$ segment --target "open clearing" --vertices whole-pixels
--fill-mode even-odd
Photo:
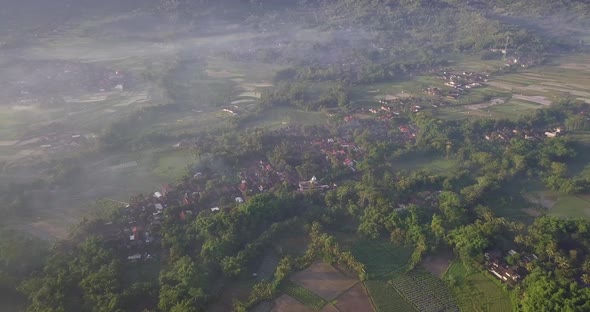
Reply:
[[[374,310],[369,297],[365,288],[362,283],[357,283],[356,285],[338,297],[335,305],[338,310],[342,312],[370,312]]]
[[[575,218],[579,217],[581,218],[590,219],[590,198],[582,196],[570,195],[563,195],[559,196],[553,208],[548,211],[548,215],[556,216],[564,218]]]
[[[454,261],[444,278],[450,285],[461,311],[468,312],[474,311],[479,312],[504,312],[513,310],[508,294],[489,278],[483,274],[477,271],[469,272],[461,261]]]
[[[408,170],[414,170],[421,169],[426,171],[430,173],[443,174],[452,171],[456,167],[456,163],[452,160],[446,159],[437,155],[429,154],[421,152],[413,152],[405,155],[398,160],[394,162],[395,169]]]
[[[438,277],[442,277],[446,272],[452,262],[453,256],[452,251],[447,251],[439,252],[433,255],[428,255],[423,259],[421,264],[424,268],[424,269]]]
[[[358,280],[347,276],[330,265],[323,262],[316,262],[305,270],[298,272],[291,276],[290,280],[301,286],[310,290],[316,294],[327,300],[332,300],[346,290],[353,286]]]

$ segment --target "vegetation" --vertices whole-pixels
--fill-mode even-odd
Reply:
[[[426,271],[417,270],[408,273],[394,274],[391,283],[396,290],[401,294],[419,311],[458,311],[453,295],[444,282]]]
[[[287,294],[295,298],[310,308],[315,311],[320,311],[328,302],[324,299],[320,297],[312,292],[296,284],[291,282],[287,282],[282,286],[282,290]]]
[[[125,67],[133,78],[120,84],[120,71],[79,64],[78,70],[93,70],[90,78],[71,79],[72,84],[91,81],[83,88],[119,99],[141,92],[161,101],[127,109],[123,102],[108,106],[120,115],[105,124],[103,109],[87,99],[67,104],[72,95],[62,90],[42,105],[57,105],[60,116],[81,116],[74,121],[51,118],[47,127],[25,129],[41,141],[60,145],[49,156],[33,164],[2,163],[2,172],[36,177],[0,183],[0,212],[17,228],[34,215],[35,193],[56,193],[128,166],[140,166],[137,161],[117,161],[158,149],[152,171],[162,179],[177,178],[160,187],[160,181],[151,181],[144,191],[129,194],[129,203],[99,202],[102,210],[75,226],[68,239],[51,247],[10,231],[0,231],[0,290],[27,296],[29,312],[78,311],[206,311],[215,300],[233,301],[233,311],[246,311],[285,292],[318,312],[328,303],[322,297],[289,281],[289,275],[319,259],[354,273],[367,287],[378,311],[454,311],[461,310],[583,311],[590,310],[590,236],[588,219],[542,217],[519,219],[523,184],[534,183],[562,198],[553,214],[584,215],[572,200],[590,192],[590,174],[574,167],[588,149],[579,140],[588,130],[589,102],[560,94],[549,104],[532,105],[523,90],[526,79],[513,73],[542,64],[555,54],[584,50],[583,43],[557,39],[513,20],[515,14],[535,5],[527,18],[539,13],[575,11],[580,19],[590,16],[586,2],[579,0],[553,2],[546,0],[472,2],[443,0],[399,1],[372,0],[350,1],[160,1],[152,8],[148,16],[165,17],[181,30],[167,35],[166,26],[158,27],[145,49],[158,55],[197,28],[205,29],[167,61],[142,54]],[[420,268],[424,256],[451,249],[458,257],[443,280]],[[498,98],[503,102],[474,118],[447,118],[441,114]],[[485,73],[461,71],[451,65],[468,58],[496,65]],[[273,241],[305,236],[294,244],[306,245],[305,254],[296,258]],[[237,281],[253,285],[248,297],[231,298],[222,291]],[[486,272],[495,266],[518,270],[518,278],[494,280]],[[274,253],[281,259],[273,273],[256,271],[265,254]],[[486,84],[519,83],[519,91],[495,90]],[[232,23],[205,26],[201,15],[227,19]],[[12,101],[24,101],[28,91],[8,88]],[[76,30],[85,35],[102,34],[99,27],[89,24]],[[92,134],[85,143],[76,142],[72,131],[81,129]],[[291,119],[272,120],[269,127],[259,127],[278,112],[288,112]],[[194,166],[176,158],[181,152],[194,154]],[[415,79],[421,84],[410,88],[390,86]],[[329,233],[342,233],[351,240],[344,243]],[[106,76],[114,79],[107,89],[99,87]],[[506,118],[518,106],[527,112]],[[136,38],[142,31],[113,38]],[[119,30],[117,19],[103,22]],[[61,75],[69,72],[68,66],[54,70]],[[85,104],[90,112],[76,111]],[[84,191],[73,187],[70,194]]]
[[[365,284],[368,290],[376,308],[378,312],[392,311],[409,312],[413,312],[417,310],[405,300],[392,286],[380,281],[370,280],[372,281],[366,281]]]
[[[511,303],[508,293],[491,280],[494,277],[489,277],[473,269],[470,271],[466,269],[464,264],[460,261],[454,261],[444,278],[449,285],[455,295],[458,305],[461,311],[509,311],[514,310]]]

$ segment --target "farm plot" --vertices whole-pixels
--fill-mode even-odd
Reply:
[[[316,262],[305,270],[296,273],[291,277],[291,281],[308,289],[312,292],[327,300],[332,300],[358,282],[356,279],[348,277],[330,265],[323,262]]]
[[[341,312],[359,312],[357,311],[369,312],[374,311],[372,304],[363,283],[359,283],[338,297],[335,305],[337,309]]]
[[[454,299],[452,292],[442,280],[426,271],[418,269],[413,271],[393,275],[393,279],[390,281],[394,288],[415,307],[421,312],[443,312],[460,311]]]
[[[483,274],[479,272],[469,272],[461,261],[455,261],[451,266],[444,278],[450,285],[461,311],[501,312],[506,311],[512,311],[512,305],[507,294],[491,280]]]
[[[407,301],[390,285],[382,281],[370,280],[365,282],[365,285],[374,303],[377,312],[388,312],[392,311],[401,312],[416,312],[417,310]]]
[[[310,312],[314,311],[292,297],[288,295],[284,294],[277,298],[274,302],[274,307],[268,311],[275,312]]]
[[[281,287],[283,292],[288,295],[302,303],[309,308],[314,311],[320,311],[324,306],[328,304],[328,301],[317,295],[311,291],[292,282],[286,280]],[[274,311],[284,311],[282,310],[273,310]],[[283,310],[286,311],[291,311],[289,310]]]
[[[377,241],[367,240],[365,241],[359,241],[351,250],[354,256],[366,266],[366,271],[369,278],[375,278],[380,277],[388,273],[401,268],[406,264],[412,251],[410,248],[404,247],[397,247],[387,242],[382,243]]]

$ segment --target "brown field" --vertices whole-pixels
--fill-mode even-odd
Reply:
[[[429,255],[424,258],[422,262],[422,265],[426,270],[439,277],[441,277],[444,275],[451,264],[453,257],[452,252],[448,251],[443,251],[445,252],[440,252],[434,255]]]
[[[339,312],[339,310],[331,304],[329,304],[325,306],[321,311],[322,312]]]
[[[274,300],[274,306],[271,312],[313,312],[313,311],[297,300],[289,295],[284,294]]]
[[[375,311],[372,305],[368,294],[362,283],[358,283],[347,291],[337,298],[336,308],[341,312],[364,312]]]
[[[336,269],[332,266],[323,262],[316,262],[305,270],[296,273],[291,277],[291,281],[313,292],[327,300],[332,300],[358,282],[356,279],[347,276]]]

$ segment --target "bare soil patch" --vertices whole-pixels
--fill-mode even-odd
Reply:
[[[331,304],[329,304],[325,306],[321,311],[322,312],[341,312],[337,309]]]
[[[522,209],[522,211],[531,216],[535,217],[539,217],[543,215],[543,213],[537,209],[533,208],[524,208],[526,209]]]
[[[453,256],[452,252],[448,251],[444,251],[438,253],[434,255],[429,255],[424,258],[422,262],[422,266],[428,271],[441,278],[446,272],[452,262]]]
[[[555,204],[556,203],[556,199],[552,199],[547,197],[545,194],[541,193],[525,193],[527,194],[523,194],[523,197],[531,203],[540,205],[547,209],[551,209]]]
[[[289,295],[284,294],[274,300],[274,306],[271,312],[313,312],[313,311],[297,300]]]
[[[341,312],[365,312],[374,311],[373,307],[368,294],[362,283],[358,283],[343,294],[337,299],[336,308]]]
[[[349,277],[342,273],[332,266],[323,262],[316,262],[305,270],[296,273],[291,277],[291,281],[301,286],[306,288],[327,300],[332,300],[358,282],[356,279]]]
[[[514,98],[539,104],[544,105],[546,106],[551,105],[551,101],[545,97],[543,96],[528,96],[517,94],[516,94],[512,96]]]
[[[0,146],[12,146],[19,142],[18,141],[14,141],[15,140],[11,141],[0,141]]]
[[[489,102],[476,104],[468,105],[467,105],[464,107],[470,110],[479,110],[498,105],[506,103],[505,102],[505,100],[500,98],[495,98],[497,99],[493,99]]]
[[[565,63],[558,66],[559,67],[568,69],[581,70],[586,71],[590,71],[590,64],[580,63]]]

